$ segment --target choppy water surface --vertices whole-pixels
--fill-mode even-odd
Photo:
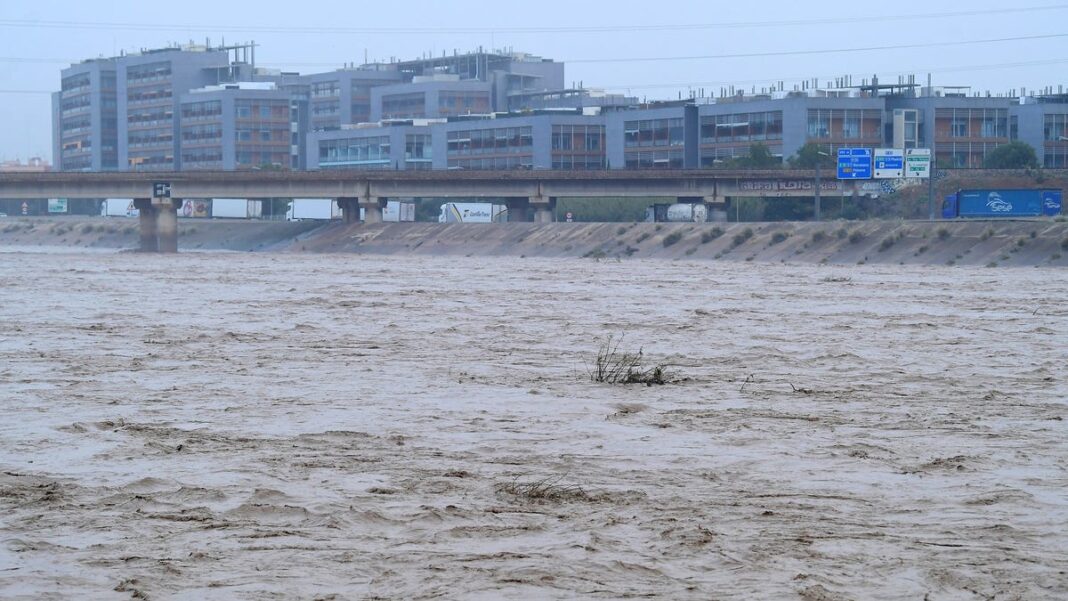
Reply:
[[[1068,597],[1068,438],[1065,425],[1068,277],[1060,270],[796,266],[672,262],[221,254],[165,256],[18,253],[0,259],[0,596],[7,598],[450,598],[806,598],[1054,599]],[[623,347],[667,364],[681,381],[664,387],[610,386],[590,382],[585,371],[605,336],[624,332]],[[517,494],[540,482],[546,499]]]

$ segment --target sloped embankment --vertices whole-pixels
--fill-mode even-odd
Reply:
[[[331,225],[316,231],[306,239],[289,245],[289,251],[418,255],[625,258],[644,258],[852,264],[856,263],[1033,266],[1068,266],[1068,223],[1049,220],[1008,221],[905,222],[887,221],[814,223],[694,224],[609,223],[587,224],[429,224]]]

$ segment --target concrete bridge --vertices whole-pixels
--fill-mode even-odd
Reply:
[[[358,222],[361,207],[365,212],[365,222],[374,223],[382,220],[382,210],[388,198],[506,198],[510,220],[525,221],[532,210],[535,222],[551,222],[557,197],[676,197],[680,202],[703,203],[722,208],[732,196],[815,196],[816,173],[812,171],[786,170],[747,171],[715,170],[496,171],[345,171],[252,171],[114,172],[0,173],[0,199],[69,198],[131,198],[140,212],[141,248],[146,251],[177,252],[177,209],[185,198],[335,198],[347,223]],[[857,183],[824,178],[820,182],[820,193],[837,195],[866,193]],[[163,194],[156,184],[167,184]]]

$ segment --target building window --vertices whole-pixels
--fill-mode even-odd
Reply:
[[[322,140],[319,144],[319,165],[323,168],[389,168],[391,164],[391,148],[389,136],[372,136],[370,137],[333,140]]]
[[[809,111],[808,116],[808,137],[813,138],[830,138],[830,116],[829,111],[815,110],[817,111]]]
[[[630,147],[677,146],[684,145],[683,121],[680,117],[664,119],[633,121],[628,121],[624,123],[625,146]]]
[[[951,125],[951,137],[968,137],[968,117],[953,117]]]

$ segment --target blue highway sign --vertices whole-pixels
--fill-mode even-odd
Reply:
[[[858,179],[872,179],[872,150],[865,148],[842,148],[838,150],[837,165],[837,179],[843,180]]]

